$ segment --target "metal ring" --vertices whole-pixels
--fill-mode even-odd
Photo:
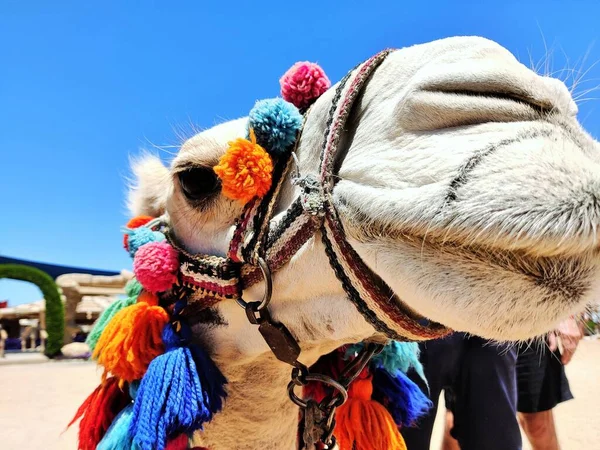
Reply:
[[[265,288],[262,300],[256,310],[259,311],[266,308],[269,304],[271,300],[273,287],[272,286],[272,276],[271,271],[267,263],[263,258],[259,257],[257,260],[258,265],[262,272],[265,283]],[[240,297],[235,300],[242,308],[246,309],[248,307],[248,303]]]
[[[330,386],[339,392],[343,401],[339,405],[344,404],[348,397],[348,393],[344,386],[335,380],[327,376],[320,374],[309,374],[305,376],[305,381],[313,381],[322,383]],[[292,402],[298,406],[302,408],[307,408],[307,402],[306,402],[295,394],[294,389],[297,385],[292,379],[288,385],[288,394]]]

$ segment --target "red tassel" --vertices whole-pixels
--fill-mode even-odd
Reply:
[[[165,449],[166,450],[186,450],[188,447],[188,436],[185,434],[181,434],[176,437],[168,441],[167,445]]]
[[[340,450],[406,450],[406,445],[391,415],[383,405],[371,399],[373,390],[372,379],[365,370],[350,386],[348,401],[338,409],[334,434],[337,439]]]
[[[78,436],[79,443],[78,450],[94,450],[108,429],[117,414],[132,401],[127,392],[120,389],[117,378],[111,377],[106,379],[104,383],[98,386],[84,401],[67,427],[69,427],[79,419],[81,419]]]
[[[320,357],[318,361],[314,365],[310,367],[310,372],[318,373],[329,376],[335,379],[338,379],[344,367],[345,363],[344,358],[345,347],[341,347],[341,348]],[[331,391],[327,385],[319,382],[309,382],[303,389],[303,398],[309,398],[319,402],[323,400]]]

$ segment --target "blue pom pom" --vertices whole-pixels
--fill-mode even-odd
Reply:
[[[167,439],[182,433],[190,433],[201,428],[204,423],[210,421],[215,413],[219,411],[223,401],[219,395],[224,396],[224,377],[208,357],[202,361],[196,361],[190,348],[181,346],[185,341],[178,337],[170,325],[163,331],[163,340],[167,349],[166,353],[155,358],[150,364],[146,373],[142,379],[133,408],[133,418],[129,428],[129,434],[132,438],[133,448],[140,450],[164,449],[167,443]]]
[[[292,147],[297,137],[297,133],[301,129],[303,121],[303,117],[295,106],[280,98],[275,98],[258,101],[249,114],[249,128],[253,129],[258,143],[269,153],[274,156],[278,156],[283,154]]]
[[[398,371],[394,377],[384,369],[375,369],[373,376],[373,385],[374,389],[372,398],[385,406],[392,416],[395,423],[399,426],[411,426],[420,417],[429,411],[433,404],[423,393],[418,386],[405,375],[402,371]]]
[[[151,242],[158,242],[163,241],[166,239],[164,234],[160,232],[154,231],[149,228],[143,226],[129,231],[128,246],[129,253],[133,257],[137,251],[141,246]]]

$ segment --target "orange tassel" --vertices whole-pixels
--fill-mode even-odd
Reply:
[[[392,417],[383,405],[371,399],[373,390],[372,377],[360,378],[352,383],[349,390],[349,398],[346,403],[339,408],[336,417],[337,423],[334,431],[340,450],[406,450],[406,445]]]
[[[153,359],[164,352],[164,345],[162,341],[162,332],[169,319],[168,314],[163,308],[154,304],[154,297],[142,294],[139,302],[120,311],[113,317],[100,337],[92,356],[110,372],[121,380],[130,382],[142,378],[146,371],[148,366]]]

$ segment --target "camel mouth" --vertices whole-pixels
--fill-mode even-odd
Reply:
[[[447,242],[424,238],[405,237],[410,240],[416,241],[423,247],[423,251],[430,251],[442,253],[450,253],[455,257],[467,262],[471,261],[475,264],[484,264],[492,270],[504,272],[521,278],[545,291],[549,297],[560,299],[566,306],[578,304],[589,295],[593,277],[597,275],[600,264],[600,248],[593,249],[588,252],[577,255],[568,255],[540,256],[523,251],[488,247],[476,244],[462,245],[452,242]]]
[[[394,292],[401,301],[418,315],[439,323],[457,331],[463,331],[490,339],[504,341],[520,341],[544,334],[567,316],[583,312],[600,294],[600,250],[597,246],[577,254],[538,255],[525,251],[487,246],[481,243],[467,244],[414,234],[396,233],[393,238],[380,234],[377,238],[352,242],[357,251]]]

